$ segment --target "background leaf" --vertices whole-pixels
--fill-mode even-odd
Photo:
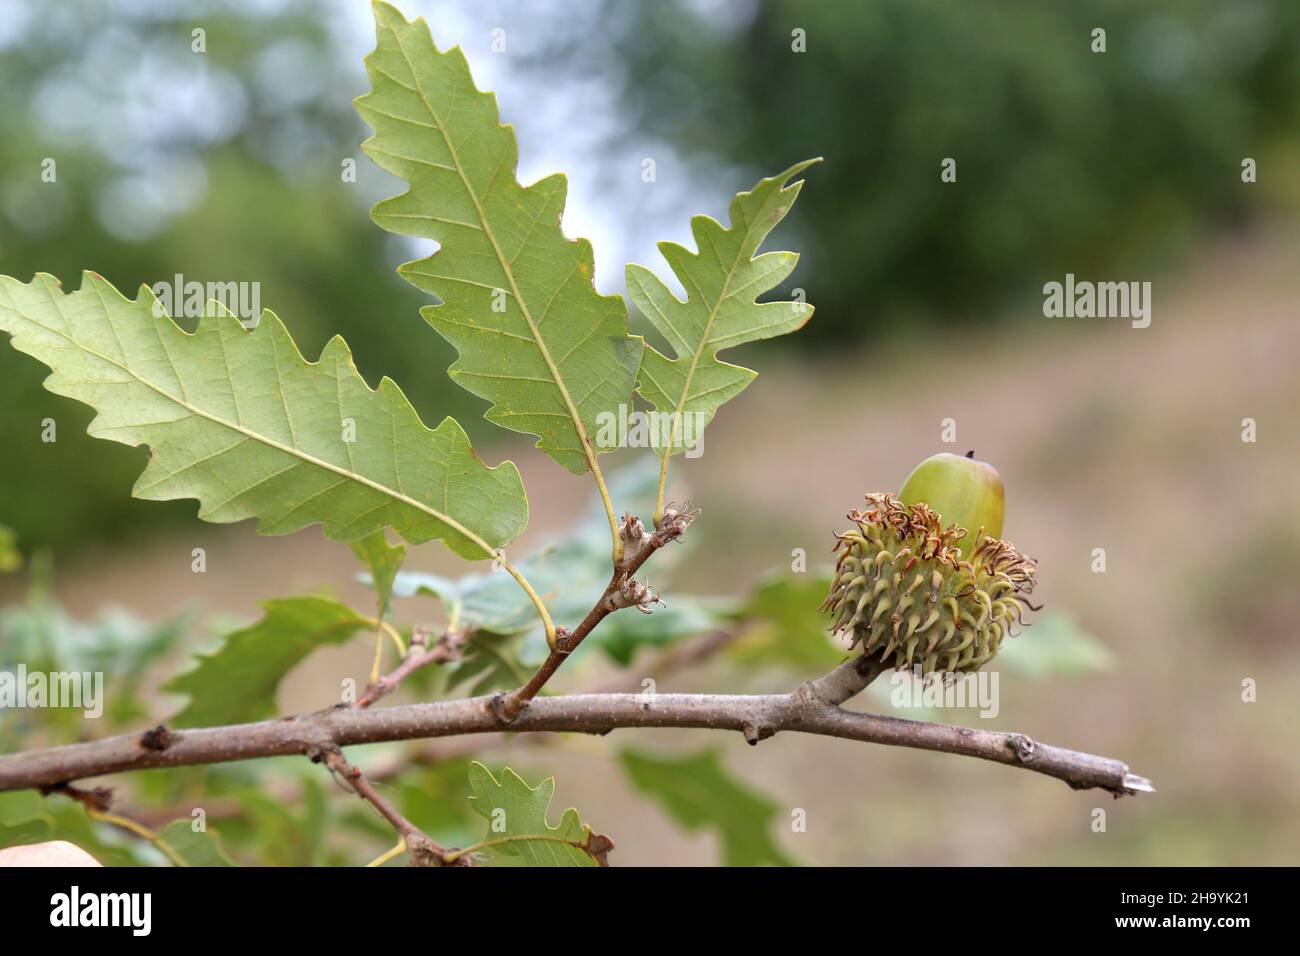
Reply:
[[[731,658],[748,666],[788,665],[802,672],[823,673],[833,668],[851,655],[845,642],[838,641],[830,634],[827,615],[819,608],[829,590],[832,572],[829,568],[816,568],[802,574],[783,572],[769,576],[760,583],[735,613],[744,628],[741,636],[729,645],[728,653]]]
[[[356,557],[368,566],[370,573],[369,580],[376,593],[377,617],[383,617],[390,605],[395,577],[405,559],[406,549],[404,545],[390,545],[382,528],[351,543],[350,548]]]
[[[748,665],[786,664],[803,673],[823,673],[849,657],[849,649],[829,634],[828,617],[819,607],[830,587],[832,572],[829,568],[812,568],[805,574],[778,573],[764,580],[731,615],[747,628],[729,647],[730,658]],[[1114,656],[1102,643],[1079,627],[1068,611],[1049,610],[1029,617],[1028,624],[1014,638],[1003,642],[996,665],[1030,679],[1079,676],[1110,669]],[[874,683],[868,692],[878,693],[887,685],[882,681]]]
[[[533,789],[510,768],[504,768],[499,782],[484,765],[476,761],[469,768],[470,803],[474,810],[488,821],[488,830],[482,841],[503,841],[484,849],[495,865],[562,867],[607,865],[606,855],[614,846],[608,838],[595,834],[591,828],[582,823],[576,810],[571,808],[565,811],[558,826],[549,826],[546,817],[555,789],[554,777],[548,777]],[[502,830],[495,829],[493,823],[501,820]]]
[[[1110,670],[1115,657],[1110,650],[1093,636],[1082,629],[1068,611],[1049,611],[1031,620],[1026,628],[1013,639],[1004,642],[996,660],[1007,668],[1031,679],[1080,676]]]
[[[814,313],[811,304],[781,301],[755,303],[756,297],[778,286],[793,270],[799,258],[792,252],[770,252],[754,258],[765,236],[783,219],[801,190],[802,181],[786,186],[788,180],[819,160],[807,160],[760,182],[749,192],[737,194],[731,205],[731,228],[725,228],[710,216],[693,216],[691,223],[697,253],[673,242],[661,242],[658,247],[688,294],[684,303],[649,269],[633,263],[625,268],[629,296],[671,346],[675,356],[671,360],[647,344],[639,375],[638,390],[660,412],[696,416],[700,428],[708,423],[718,408],[745,388],[757,376],[753,370],[717,360],[717,351],[800,329]],[[650,430],[654,448],[682,451],[684,435],[694,441],[693,433],[675,419],[666,442],[662,430]]]
[[[171,823],[158,834],[189,866],[202,867],[229,867],[235,865],[226,854],[216,833],[210,830],[195,832],[191,820],[180,819]]]
[[[304,360],[279,319],[268,310],[250,333],[231,314],[205,315],[192,335],[154,311],[157,302],[147,287],[131,302],[101,277],[85,272],[81,290],[64,296],[55,277],[39,273],[30,285],[0,276],[0,330],[11,333],[13,346],[52,367],[45,388],[93,406],[99,413],[87,429],[92,436],[150,448],[150,462],[133,489],[134,496],[156,500],[198,498],[202,519],[224,523],[257,516],[261,532],[280,535],[320,521],[331,539],[353,540],[389,524],[413,544],[437,537],[461,557],[480,560],[517,537],[527,522],[527,503],[516,467],[508,462],[489,469],[473,452],[461,426],[449,417],[430,432],[396,385],[386,377],[374,391],[362,380],[342,339],[332,338],[315,364]],[[354,441],[345,440],[346,419],[354,424]]]
[[[50,839],[51,824],[44,811],[42,795],[33,790],[0,793],[0,848],[41,842]]]
[[[470,635],[465,660],[452,668],[453,686],[474,678],[473,693],[519,684],[548,652],[539,619],[530,601],[505,573],[473,574],[454,579],[416,571],[401,571],[396,578],[393,594],[400,599],[420,594],[435,597],[463,624],[478,630]],[[586,512],[569,536],[547,545],[519,564],[521,570],[546,602],[555,621],[573,626],[582,619],[603,592],[610,576],[607,523],[599,499],[593,495]],[[660,647],[723,625],[733,601],[690,595],[671,588],[666,605],[647,615],[629,609],[608,616],[587,640],[620,666],[628,666],[640,647]],[[659,471],[652,460],[642,458],[640,464],[609,474],[609,487],[618,501],[652,504]],[[692,547],[688,541],[657,553],[650,583],[665,581],[673,566]]]
[[[30,582],[26,599],[0,608],[0,670],[11,670],[21,661],[30,672],[57,672],[103,675],[102,692],[97,703],[104,709],[99,721],[109,732],[135,726],[151,712],[145,691],[153,687],[150,671],[175,648],[192,623],[192,615],[184,612],[157,622],[145,621],[126,609],[108,607],[86,620],[72,617],[54,599],[51,592],[52,571],[48,553],[38,552],[30,563]],[[85,707],[46,707],[8,710],[0,722],[0,750],[11,750],[30,745],[38,734],[61,742],[84,731]]]
[[[8,573],[18,570],[23,564],[22,554],[18,546],[17,535],[12,529],[0,524],[0,573]]]
[[[736,779],[725,769],[717,752],[708,750],[686,757],[666,757],[630,749],[621,752],[619,758],[626,773],[636,789],[657,801],[673,819],[689,831],[708,829],[717,835],[721,844],[723,864],[729,866],[792,865],[793,861],[771,840],[771,825],[779,810],[777,804]]]
[[[410,191],[376,205],[372,219],[388,231],[438,241],[436,254],[401,266],[400,275],[442,301],[421,311],[426,320],[458,350],[459,358],[448,373],[467,390],[494,403],[485,417],[504,428],[539,436],[538,447],[575,474],[585,471],[605,449],[595,446],[598,415],[631,403],[642,340],[628,334],[626,309],[620,296],[601,296],[593,286],[594,264],[589,241],[566,239],[560,227],[568,183],[562,174],[551,175],[526,188],[516,180],[517,145],[512,128],[500,124],[494,95],[477,91],[460,48],[439,53],[422,18],[409,24],[392,6],[376,3],[377,47],[365,60],[373,90],[355,101],[360,114],[375,131],[362,147],[379,166],[409,182]]]
[[[34,790],[0,794],[0,848],[62,839],[79,847],[105,866],[173,865],[161,850],[142,838],[126,833],[109,823],[92,819],[80,802],[57,795],[43,797]],[[194,833],[189,819],[174,821],[157,834],[183,861],[192,866],[233,866],[214,830]]]
[[[345,643],[357,630],[371,626],[371,622],[336,600],[323,597],[297,597],[265,602],[265,615],[260,621],[228,635],[216,652],[198,656],[198,666],[164,684],[164,690],[190,695],[190,703],[168,723],[177,726],[206,726],[255,721],[275,714],[275,695],[281,679],[318,647]]]
[[[306,766],[316,773],[303,773],[299,767],[306,762],[299,759],[278,763],[258,778],[259,782],[234,791],[229,795],[239,802],[239,815],[221,821],[223,844],[238,842],[243,850],[254,857],[258,865],[295,867],[351,864],[356,858],[355,848],[345,854],[332,853],[329,843],[331,834],[337,830],[338,817],[332,812],[331,797],[337,797],[337,787],[327,779],[322,780],[318,767]],[[277,781],[281,782],[291,778],[297,782],[296,799],[288,801],[271,791]]]

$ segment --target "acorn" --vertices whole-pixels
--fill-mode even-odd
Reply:
[[[867,507],[847,514],[856,527],[836,536],[838,559],[830,591],[821,608],[832,615],[832,633],[850,635],[850,646],[860,646],[864,655],[901,669],[919,666],[924,673],[976,671],[996,655],[1004,639],[1015,634],[1026,606],[1038,611],[1028,600],[1037,580],[1036,562],[1000,538],[1005,507],[1002,481],[990,464],[974,460],[973,453],[965,457],[941,453],[919,464],[898,494],[867,494]]]
[[[992,465],[976,459],[972,450],[964,457],[946,453],[937,454],[920,463],[911,473],[898,493],[899,500],[905,505],[926,504],[937,512],[945,525],[956,525],[968,529],[981,529],[991,538],[1001,538],[1005,505],[1004,487],[1000,475]],[[968,535],[958,541],[958,548],[968,558],[975,543],[975,535]]]

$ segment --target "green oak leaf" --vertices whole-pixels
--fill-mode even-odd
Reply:
[[[423,594],[436,597],[460,624],[473,629],[463,661],[452,668],[456,679],[452,686],[490,671],[491,680],[474,684],[475,693],[519,684],[547,653],[536,609],[506,573],[472,574],[454,578],[416,571],[399,571],[393,594],[401,599]],[[607,587],[610,572],[605,520],[598,497],[592,499],[584,516],[570,535],[542,547],[518,566],[547,603],[556,621],[579,622]],[[683,637],[702,634],[725,623],[723,600],[680,593],[673,588],[664,605],[648,615],[632,611],[610,615],[587,639],[621,667],[629,666],[639,647],[667,645]],[[641,463],[610,474],[609,487],[620,501],[652,503],[658,470],[650,459],[642,458]],[[655,555],[656,582],[690,549],[674,546]],[[507,637],[527,634],[527,639],[510,641]]]
[[[546,656],[547,649],[543,638],[533,642],[527,635],[516,632],[503,634],[484,630],[474,630],[467,635],[462,652],[462,659],[445,670],[446,690],[477,696],[496,691],[513,689],[524,684]]]
[[[373,622],[332,598],[306,596],[266,601],[264,617],[248,627],[229,633],[216,651],[198,656],[198,666],[170,680],[162,689],[191,696],[188,705],[168,723],[178,727],[207,726],[256,721],[275,714],[275,695],[282,678],[320,646],[342,644],[358,630],[374,627]]]
[[[394,593],[400,598],[422,594],[437,597],[462,625],[502,635],[519,634],[541,628],[535,607],[505,573],[465,575],[455,580],[421,572],[399,572]],[[519,568],[538,591],[557,620],[580,621],[603,592],[609,577],[608,551],[603,541],[576,535],[549,546],[520,564]],[[702,633],[717,625],[721,619],[708,598],[672,594],[666,607],[658,607],[649,615],[635,612],[608,616],[588,640],[621,666],[627,666],[640,646],[664,646],[684,636]]]
[[[51,823],[46,813],[43,796],[35,790],[0,793],[0,848],[38,843],[50,839]]]
[[[724,767],[717,751],[703,751],[687,757],[665,757],[630,749],[621,752],[619,758],[627,775],[637,790],[656,800],[676,822],[689,831],[708,829],[716,833],[722,845],[723,863],[728,866],[792,865],[793,861],[771,840],[770,827],[778,811],[777,804],[736,779]]]
[[[1031,679],[1043,679],[1059,677],[1077,677],[1109,670],[1114,662],[1114,654],[1095,637],[1080,627],[1072,615],[1065,611],[1050,611],[1029,621],[1027,627],[1013,639],[1004,642],[996,660],[1008,669]]]
[[[803,182],[785,183],[818,160],[802,161],[776,176],[760,181],[752,191],[738,194],[731,204],[731,228],[725,228],[710,216],[695,216],[691,222],[697,253],[673,242],[659,242],[659,249],[688,294],[683,302],[651,270],[634,263],[625,268],[629,296],[673,349],[675,357],[670,359],[647,344],[638,379],[639,394],[653,404],[656,412],[672,415],[666,426],[650,430],[650,443],[667,457],[692,445],[720,406],[743,390],[757,375],[753,370],[718,360],[717,351],[801,329],[813,313],[813,307],[803,302],[777,301],[756,303],[756,297],[776,287],[793,271],[799,256],[791,252],[770,252],[754,257],[765,236],[783,219],[799,193]]]
[[[191,614],[183,613],[156,622],[143,620],[123,608],[107,608],[86,621],[72,617],[40,586],[36,586],[25,601],[0,608],[0,671],[24,661],[29,671],[103,674],[103,690],[96,695],[103,712],[98,722],[105,728],[123,728],[136,725],[149,714],[150,669],[176,646],[191,624]],[[41,724],[51,732],[76,734],[82,731],[84,708],[30,708],[0,721],[0,751],[19,748],[23,738]],[[39,575],[40,558],[32,563]]]
[[[554,777],[549,777],[536,787],[531,787],[512,769],[504,768],[499,782],[484,765],[476,761],[469,768],[470,803],[473,810],[488,821],[488,829],[481,841],[461,852],[485,852],[495,865],[549,867],[608,866],[607,855],[615,847],[609,838],[598,834],[581,822],[578,812],[572,808],[565,811],[558,826],[552,827],[546,819],[555,788]]]
[[[101,277],[85,272],[81,290],[65,295],[54,277],[39,273],[29,285],[0,276],[0,329],[11,334],[13,346],[52,367],[44,387],[92,406],[99,413],[88,428],[89,435],[150,449],[150,460],[132,494],[152,500],[198,498],[201,518],[219,523],[257,517],[263,534],[283,534],[320,521],[328,538],[353,541],[389,524],[412,544],[438,538],[462,558],[483,559],[515,538],[527,523],[527,502],[517,469],[510,461],[490,469],[475,455],[461,426],[449,417],[433,430],[426,428],[396,384],[386,377],[374,391],[362,379],[342,338],[332,338],[315,364],[305,361],[278,317],[266,310],[252,332],[227,312],[202,317],[194,334],[186,333],[166,316],[147,287],[132,302]]]
[[[171,849],[178,856],[190,866],[201,867],[230,867],[235,865],[226,853],[216,832],[212,830],[194,831],[191,819],[179,819],[167,825],[158,835]]]
[[[398,273],[442,302],[422,309],[422,316],[459,351],[449,375],[467,390],[494,403],[485,417],[504,428],[539,437],[538,447],[575,474],[593,467],[598,454],[612,449],[595,444],[599,415],[630,404],[643,343],[628,333],[626,308],[621,297],[600,295],[593,286],[594,262],[590,242],[565,238],[560,225],[567,189],[566,176],[557,173],[524,188],[516,179],[517,145],[513,129],[500,123],[494,95],[477,90],[461,49],[438,51],[422,18],[409,24],[393,6],[376,3],[377,47],[365,60],[373,90],[356,100],[357,111],[375,132],[362,146],[377,165],[409,182],[408,192],[377,204],[371,218],[385,230],[439,242],[436,254],[401,266]]]
[[[218,821],[223,844],[252,865],[278,867],[313,867],[352,864],[354,850],[332,847],[333,838],[339,835],[344,816],[356,807],[352,801],[336,804],[337,786],[327,779],[323,780],[319,769],[297,758],[272,758],[247,767],[207,767],[200,783],[213,800],[218,793],[223,801],[233,805],[233,810]],[[275,788],[287,786],[298,791],[295,799],[287,801]]]
[[[395,578],[405,558],[406,550],[404,545],[390,545],[384,531],[381,529],[351,543],[350,547],[356,557],[370,569],[369,581],[376,592],[377,606],[381,617],[386,613],[392,597]]]
[[[827,616],[819,608],[830,587],[831,569],[817,568],[802,574],[777,574],[764,579],[733,613],[745,625],[740,636],[728,646],[728,655],[740,663],[756,666],[784,664],[810,674],[825,673],[849,657],[850,648],[830,635]]]
[[[132,866],[156,863],[173,864],[160,850],[139,839],[122,839],[122,832],[109,823],[93,819],[82,804],[58,795],[43,797],[34,790],[0,794],[0,848],[54,840],[64,840],[84,850],[105,866]],[[184,864],[190,866],[233,866],[215,831],[194,832],[189,819],[179,819],[170,824],[157,835]]]

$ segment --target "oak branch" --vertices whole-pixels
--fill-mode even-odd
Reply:
[[[698,728],[741,732],[752,745],[783,730],[976,757],[1053,776],[1077,789],[1100,788],[1117,795],[1153,790],[1151,782],[1135,774],[1121,761],[1044,744],[1022,734],[945,725],[848,710],[840,706],[880,672],[859,658],[789,694],[758,695],[597,693],[535,698],[513,719],[503,714],[499,695],[371,709],[343,706],[284,719],[168,733],[164,749],[138,734],[0,756],[0,791],[52,787],[91,777],[137,770],[217,763],[283,755],[313,755],[351,745],[510,731],[519,733],[568,732],[603,734],[624,728]]]

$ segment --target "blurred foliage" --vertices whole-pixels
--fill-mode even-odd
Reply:
[[[80,847],[106,866],[146,866],[171,862],[171,855],[190,866],[230,866],[231,862],[214,831],[194,830],[188,820],[177,820],[155,835],[165,843],[170,854],[166,854],[156,846],[101,820],[95,819],[81,803],[64,796],[44,797],[34,791],[0,793],[0,847],[61,839]]]
[[[74,619],[59,606],[51,591],[51,570],[48,556],[39,552],[32,561],[29,589],[24,601],[0,608],[0,670],[13,672],[22,664],[29,674],[54,672],[103,675],[104,682],[99,700],[104,712],[97,723],[106,731],[128,728],[149,715],[144,696],[149,671],[176,650],[192,621],[185,614],[160,622],[144,622],[124,608],[107,609],[88,622]],[[0,751],[75,738],[84,729],[83,708],[42,708],[8,711],[0,726]]]
[[[741,622],[748,625],[742,629],[740,637],[729,646],[729,654],[734,661],[749,667],[785,664],[797,672],[809,674],[825,673],[848,657],[847,647],[830,636],[827,615],[819,609],[829,590],[832,573],[830,568],[820,568],[804,575],[774,574],[762,581],[734,615]]]
[[[478,408],[441,374],[454,355],[440,337],[427,332],[416,310],[428,301],[392,273],[402,255],[368,219],[366,208],[385,191],[384,177],[359,151],[364,128],[352,109],[360,64],[341,65],[330,19],[321,5],[203,6],[118,5],[106,24],[101,2],[72,0],[55,5],[9,0],[0,11],[0,272],[23,279],[38,271],[53,273],[74,289],[83,269],[94,269],[125,290],[183,275],[186,281],[259,282],[261,304],[283,317],[305,355],[313,359],[331,334],[342,333],[353,347],[357,366],[372,384],[384,373],[396,379],[426,420]],[[84,433],[91,410],[39,389],[45,368],[6,349],[0,367],[0,446],[8,449],[0,480],[2,515],[28,545],[78,546],[195,514],[194,502],[145,503],[125,497],[144,461],[145,451],[93,443]],[[199,21],[207,31],[205,54],[191,52],[191,31]],[[56,159],[57,182],[42,182],[42,159]],[[57,421],[57,442],[41,442],[42,420]],[[357,182],[343,182],[341,162],[356,159]]]
[[[1050,610],[1033,620],[1013,639],[1005,643],[998,656],[999,666],[1029,679],[1041,679],[1082,676],[1111,669],[1115,659],[1112,652],[1091,635],[1080,628],[1072,615],[1067,612]]]
[[[16,571],[23,566],[23,557],[18,545],[17,534],[10,528],[0,524],[0,573],[8,573]]]
[[[195,666],[164,684],[164,691],[190,695],[190,703],[168,721],[178,727],[208,726],[256,721],[276,714],[276,693],[283,677],[319,648],[347,642],[360,630],[373,626],[369,620],[347,606],[329,597],[302,596],[265,601],[265,615],[257,622],[226,635],[217,649],[198,656]],[[238,687],[240,693],[232,694],[230,689]]]
[[[791,242],[805,254],[795,279],[818,309],[807,335],[827,341],[906,330],[908,320],[985,322],[1007,301],[1038,294],[1042,283],[1067,271],[1125,278],[1159,269],[1204,229],[1234,225],[1288,197],[1294,207],[1300,158],[1300,6],[1289,0],[1252,0],[1226,5],[1208,0],[1162,0],[1137,5],[1111,0],[1049,5],[1033,0],[986,4],[923,0],[812,4],[775,0],[720,10],[692,3],[639,5],[617,53],[629,76],[623,93],[636,125],[684,149],[771,171],[812,152],[827,161],[810,172],[795,218],[808,234]],[[1259,161],[1260,185],[1243,188],[1240,164],[1246,155]],[[947,156],[957,159],[957,182],[940,183],[940,162]],[[1091,30],[1107,29],[1107,52],[1093,54]],[[792,30],[805,30],[807,53],[792,53]]]
[[[634,787],[660,804],[668,815],[686,831],[705,829],[715,834],[720,844],[721,864],[729,866],[793,865],[794,861],[781,850],[772,839],[771,828],[780,811],[777,804],[728,772],[717,752],[708,750],[684,757],[663,756],[630,749],[620,752],[620,761]]]
[[[397,599],[428,595],[441,601],[448,620],[471,629],[464,660],[449,669],[449,690],[461,686],[476,694],[520,685],[548,653],[543,629],[531,601],[506,572],[467,575],[455,580],[426,572],[402,571],[397,573],[392,593]],[[546,602],[554,621],[580,622],[609,583],[609,533],[607,519],[598,495],[593,494],[585,512],[567,537],[544,546],[517,566]],[[622,668],[629,665],[640,648],[660,647],[723,625],[730,601],[676,593],[669,605],[657,607],[651,615],[634,612],[610,615],[588,640]],[[657,486],[658,464],[645,454],[633,465],[607,475],[613,499],[623,503],[652,501]],[[655,575],[669,574],[689,546],[689,536],[682,544],[658,553],[655,563]]]
[[[481,820],[465,798],[470,762],[468,758],[451,758],[432,763],[416,763],[408,766],[391,782],[396,803],[403,815],[433,839],[445,845],[462,846],[470,843],[481,826]],[[375,820],[385,838],[390,837],[391,829],[384,821]],[[367,810],[366,816],[375,819]]]
[[[328,865],[355,863],[392,845],[391,828],[354,797],[333,798],[320,769],[303,760],[276,759],[133,774],[125,815],[144,806],[171,853],[195,864]],[[151,625],[118,610],[81,623],[61,610],[51,593],[49,560],[37,554],[26,599],[0,609],[0,671],[100,673],[104,676],[102,718],[87,721],[81,708],[47,706],[7,711],[0,725],[0,749],[13,750],[139,729],[168,711],[157,693],[159,672],[172,672],[193,623],[189,614]],[[830,582],[827,569],[806,574],[771,576],[744,599],[726,601],[673,594],[674,615],[661,607],[648,617],[628,610],[610,617],[592,637],[610,661],[626,670],[642,647],[657,648],[715,629],[737,629],[727,653],[733,664],[799,678],[825,672],[847,657],[818,608]],[[274,715],[278,685],[319,649],[371,631],[374,623],[331,597],[298,596],[266,602],[264,618],[226,633],[218,649],[160,688],[190,695],[190,701],[168,725],[193,726],[252,720]],[[497,630],[472,630],[464,661],[412,674],[397,694],[417,701],[519,684],[546,651],[534,610],[513,580],[499,573],[453,581],[398,571],[401,548],[381,547],[377,538],[357,556],[393,584],[395,598],[433,592],[459,624]],[[467,846],[482,838],[481,816],[473,802],[504,786],[520,815],[511,814],[514,852],[486,854],[497,864],[557,862],[529,834],[552,838],[558,833],[545,821],[554,781],[533,790],[507,769],[498,780],[475,771],[462,759],[439,760],[392,743],[368,750],[362,769],[377,773],[407,817],[446,846]],[[790,864],[770,835],[778,805],[729,772],[713,750],[677,757],[626,750],[617,759],[632,788],[658,804],[684,829],[716,833],[723,861],[732,865]],[[168,855],[101,819],[64,795],[0,794],[0,845],[65,838],[113,865],[162,864]],[[595,499],[571,536],[548,547],[523,565],[566,620],[585,610],[602,590],[609,563],[604,515]],[[1006,643],[1002,654],[1009,668],[1037,679],[1088,672],[1108,663],[1108,654],[1060,614],[1044,616],[1029,637]],[[625,501],[654,494],[656,467],[612,473],[611,484]],[[561,818],[560,831],[581,845],[587,832],[570,810]],[[581,582],[581,599],[565,596],[567,575]],[[195,809],[202,809],[210,829],[194,830]],[[882,680],[870,689],[878,697],[890,697]],[[908,717],[933,716],[908,707]]]
[[[600,0],[578,29],[552,23],[529,40],[530,66],[540,74],[554,61],[581,62],[591,75],[623,81],[606,98],[625,114],[607,144],[622,155],[656,159],[662,193],[674,190],[683,165],[741,184],[811,153],[825,156],[827,164],[812,171],[797,218],[806,235],[790,243],[805,252],[796,280],[818,307],[817,320],[791,344],[908,333],[908,320],[936,323],[995,319],[1001,307],[1039,293],[1044,272],[1156,268],[1174,260],[1205,231],[1247,224],[1255,214],[1284,215],[1300,207],[1300,103],[1295,96],[1299,75],[1300,9],[1288,0],[1162,0],[1136,5],[1116,0],[1080,0],[1066,5],[1016,0],[987,5],[920,0],[806,4],[791,0],[725,3],[675,0],[645,6]],[[1259,183],[1243,189],[1240,161],[1247,155],[1259,161]],[[958,183],[940,183],[940,160],[958,159]],[[1092,30],[1107,30],[1105,53],[1092,52]],[[806,40],[806,53],[792,50],[796,29]],[[591,44],[592,27],[610,42]]]
[[[1136,6],[1113,0],[1048,5],[1028,0],[989,5],[914,0],[850,3],[631,4],[586,0],[575,15],[557,19],[553,7],[495,6],[527,42],[512,50],[511,69],[575,93],[597,76],[610,116],[549,115],[561,137],[608,136],[608,148],[653,156],[664,146],[716,179],[721,165],[748,167],[725,178],[736,186],[814,152],[827,157],[809,178],[787,243],[804,254],[794,281],[817,306],[817,317],[791,344],[925,333],[937,322],[986,320],[1062,273],[1150,274],[1205,231],[1300,206],[1299,6],[1289,0],[1160,0]],[[429,301],[394,275],[392,266],[414,253],[371,224],[365,208],[396,188],[358,149],[365,130],[350,102],[365,86],[355,45],[365,19],[344,14],[344,0],[115,5],[106,19],[100,0],[9,0],[0,7],[0,272],[23,278],[47,270],[74,287],[81,269],[93,268],[122,288],[165,280],[258,281],[262,303],[278,312],[310,358],[335,331],[347,337],[368,380],[390,373],[426,420],[461,415],[475,442],[497,437],[477,419],[483,405],[449,384],[450,345],[425,330],[416,310]],[[40,391],[41,367],[7,353],[0,368],[1,516],[29,546],[77,547],[194,515],[192,501],[149,506],[125,497],[145,452],[89,444],[87,408]],[[1243,189],[1239,163],[1246,154],[1259,161],[1260,183]],[[643,230],[634,200],[611,187],[612,198],[629,203],[624,232]],[[939,162],[948,155],[958,159],[957,184],[939,182]],[[1107,28],[1107,53],[1091,53],[1091,29]],[[191,51],[191,29],[206,29],[206,52]],[[806,31],[807,53],[791,52],[793,29]],[[43,419],[57,421],[57,442],[41,441]],[[57,160],[57,182],[40,178],[45,158]],[[357,183],[341,179],[345,159],[356,159]]]

